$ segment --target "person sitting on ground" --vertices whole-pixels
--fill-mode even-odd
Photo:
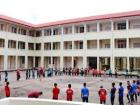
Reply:
[[[40,92],[36,91],[34,91],[28,94],[28,98],[37,98],[43,94],[43,92],[39,91]]]

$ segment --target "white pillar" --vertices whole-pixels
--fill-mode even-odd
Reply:
[[[84,33],[86,33],[87,32],[86,25],[87,24],[83,24],[84,26]]]
[[[8,68],[8,56],[6,55],[4,55],[4,70],[7,70]]]
[[[15,65],[16,63],[15,67],[17,70],[18,66],[18,56],[14,56],[16,57],[15,60]]]
[[[28,56],[26,54],[25,59],[25,69],[29,68],[28,67]]]
[[[72,59],[71,63],[72,61],[71,66],[73,69],[74,67],[74,57],[72,55],[71,61]]]
[[[61,56],[60,59],[60,70],[63,70],[63,64],[64,66],[63,62],[64,64],[63,60],[63,56]]]
[[[111,31],[115,30],[114,29],[114,23],[111,19],[110,23],[111,21]]]
[[[99,70],[99,57],[97,57],[97,70]]]
[[[76,26],[72,25],[72,34],[76,33],[75,32],[75,27]]]
[[[44,35],[44,29],[41,30],[42,34],[42,38]]]
[[[126,48],[129,49],[129,38],[127,38],[126,41]]]
[[[97,22],[97,32],[100,32],[100,24],[101,23]]]
[[[127,70],[130,71],[130,60],[128,56],[127,57]]]
[[[74,50],[74,41],[72,41],[72,50]]]
[[[6,37],[5,41],[5,45],[4,52],[5,50],[4,55],[5,53],[4,58],[4,70],[7,70],[8,68],[8,53],[7,55],[8,49],[8,39]]]
[[[126,19],[126,30],[130,29],[129,28],[129,21],[130,20]]]
[[[87,56],[84,56],[83,59],[83,69],[87,67]]]
[[[101,49],[100,48],[99,39],[97,39],[97,50]]]

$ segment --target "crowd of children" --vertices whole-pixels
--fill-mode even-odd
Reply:
[[[118,91],[118,99],[119,105],[124,105],[124,87],[121,81],[119,84],[119,86],[118,90],[115,86],[115,84],[113,81],[112,86],[111,90],[110,88],[110,93],[107,93],[107,90],[102,86],[100,86],[100,89],[98,91],[99,98],[100,100],[100,104],[106,104],[107,94],[110,94],[110,101],[111,105],[114,105],[114,101],[116,96],[116,92]],[[133,82],[127,81],[127,94],[126,96],[128,100],[128,103],[130,103],[130,105],[133,105],[133,103],[139,101],[137,100],[140,95],[140,80],[133,80]],[[82,102],[89,102],[88,97],[89,99],[89,95],[90,93],[89,88],[88,88],[86,83],[83,83],[83,87],[81,89],[81,98]],[[66,90],[66,100],[68,101],[72,101],[73,99],[73,95],[77,93],[72,88],[71,84],[68,84],[68,88]],[[54,83],[54,88],[52,90],[52,99],[57,100],[59,99],[59,95],[61,91],[59,87],[58,88],[57,83]],[[37,98],[44,93],[41,91],[34,91],[28,94],[29,99],[30,98]],[[9,84],[9,82],[6,82],[5,91],[5,95],[6,97],[10,97],[11,92],[10,89],[11,91]]]

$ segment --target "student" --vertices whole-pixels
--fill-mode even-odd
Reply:
[[[54,100],[58,100],[58,96],[60,92],[60,90],[57,86],[57,83],[54,83],[54,87],[52,91],[53,93],[53,98]]]
[[[35,91],[33,92],[32,92],[28,94],[28,98],[37,98],[43,94],[44,93],[40,91],[40,92]]]
[[[20,78],[20,70],[18,68],[16,72],[17,78],[18,81]]]
[[[66,91],[67,97],[67,101],[72,101],[73,91],[71,88],[71,84],[68,84],[68,89]]]
[[[135,80],[133,80],[133,82],[131,86],[132,86],[133,90],[133,94],[135,97],[134,96],[135,100],[133,100],[137,102],[137,85]]]
[[[9,82],[6,82],[5,91],[5,95],[6,97],[10,97],[10,91]]]
[[[133,88],[130,83],[130,81],[127,81],[127,88],[128,92],[127,95],[128,103],[132,103],[130,104],[132,105],[134,101],[133,92]]]
[[[111,105],[114,105],[115,96],[116,90],[115,83],[113,81],[111,91],[110,90],[110,95]]]
[[[81,90],[81,97],[83,102],[88,102],[89,93],[89,89],[86,87],[86,83],[83,83],[83,88]]]
[[[119,96],[119,105],[124,105],[123,99],[124,93],[124,89],[122,85],[122,82],[119,83],[120,86],[118,90]]]
[[[9,81],[8,80],[8,73],[9,72],[5,71],[5,82]]]
[[[100,99],[100,104],[104,104],[102,103],[106,104],[106,96],[107,94],[106,89],[103,88],[103,86],[101,86],[99,92],[98,92]]]

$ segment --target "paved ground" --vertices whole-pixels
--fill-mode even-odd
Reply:
[[[14,73],[10,73],[9,75],[10,85],[11,89],[12,87],[12,97],[27,97],[28,92],[35,90],[43,91],[43,95],[39,98],[44,98],[51,99],[52,97],[52,91],[53,85],[55,82],[58,83],[58,88],[59,86],[61,90],[60,91],[59,99],[64,100],[65,100],[66,95],[65,93],[67,86],[68,83],[71,83],[74,91],[74,101],[81,101],[80,94],[80,90],[82,86],[83,82],[86,82],[88,87],[89,87],[90,91],[90,95],[89,102],[94,103],[99,103],[98,91],[100,86],[101,85],[102,85],[107,89],[108,95],[107,101],[107,105],[110,105],[109,96],[110,95],[109,92],[111,87],[111,83],[113,82],[117,83],[116,84],[117,89],[120,81],[124,83],[123,84],[125,88],[125,95],[126,93],[126,81],[129,80],[133,80],[131,79],[125,79],[124,77],[120,77],[116,79],[117,78],[103,77],[94,77],[90,76],[86,77],[77,76],[79,77],[67,76],[58,76],[48,77],[44,78],[41,82],[39,79],[35,79],[25,80],[25,73],[23,73],[23,74],[20,81],[16,81],[16,74]],[[0,90],[0,98],[4,98],[4,90],[3,92],[4,86],[4,78],[1,83]],[[118,94],[116,94],[115,105],[118,105]],[[138,98],[138,102],[133,105],[140,105],[140,95]],[[125,105],[128,105],[126,97],[125,98]],[[2,77],[3,79],[3,76]]]

